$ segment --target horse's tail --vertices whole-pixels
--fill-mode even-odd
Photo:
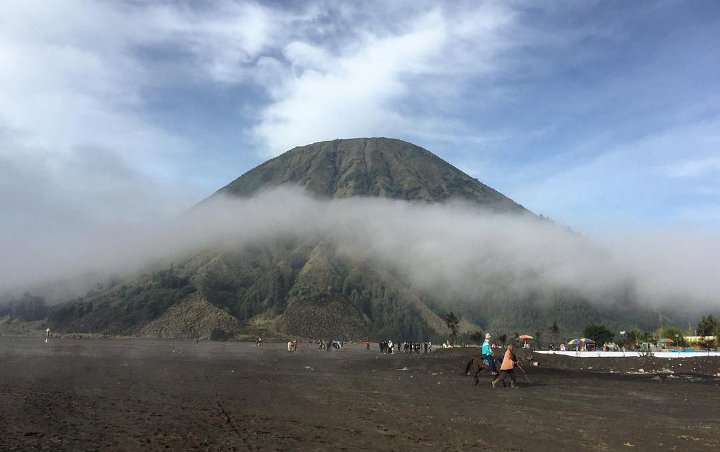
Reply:
[[[472,366],[475,359],[473,358],[471,358],[467,363],[465,371],[465,374],[468,374],[470,369]]]

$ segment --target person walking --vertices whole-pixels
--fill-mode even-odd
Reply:
[[[505,385],[505,380],[508,376],[511,381],[511,387],[514,388],[516,387],[516,379],[514,373],[514,367],[518,364],[517,359],[513,351],[513,347],[510,343],[507,347],[500,369],[500,373],[498,377],[491,382],[494,389],[498,382],[502,382],[503,387],[507,386]]]

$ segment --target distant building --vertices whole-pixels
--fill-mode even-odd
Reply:
[[[715,341],[716,337],[714,336],[684,336],[684,341],[689,345],[703,345],[708,342],[713,341]]]

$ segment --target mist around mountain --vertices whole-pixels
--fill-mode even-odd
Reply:
[[[114,245],[87,259],[114,277],[105,277],[91,292],[47,309],[47,322],[53,330],[69,333],[213,338],[288,337],[351,339],[439,340],[448,336],[444,318],[451,311],[461,318],[460,333],[466,335],[479,330],[502,334],[545,332],[555,322],[563,335],[578,334],[589,321],[603,322],[612,328],[654,329],[669,312],[646,305],[629,270],[604,250],[576,234],[535,215],[512,200],[467,175],[422,148],[398,140],[377,138],[328,141],[296,148],[249,171],[163,229]]]

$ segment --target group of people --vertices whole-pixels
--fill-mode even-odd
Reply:
[[[569,350],[574,351],[595,351],[596,349],[595,344],[589,343],[576,343],[574,344],[570,344],[572,348]],[[610,345],[604,344],[601,349],[603,351],[621,351],[620,347],[615,344]],[[563,341],[559,346],[559,351],[565,351],[569,349]],[[549,345],[550,350],[555,350],[554,343]]]
[[[339,340],[328,340],[326,341],[322,340],[318,340],[314,343],[319,351],[329,351],[332,349],[341,350],[343,346],[343,341]]]
[[[395,343],[391,340],[387,341],[380,341],[379,344],[380,353],[387,354],[401,353],[412,354],[412,353],[419,354],[423,353],[426,354],[432,351],[432,342],[407,342]],[[366,342],[366,348],[369,348],[369,342]]]

